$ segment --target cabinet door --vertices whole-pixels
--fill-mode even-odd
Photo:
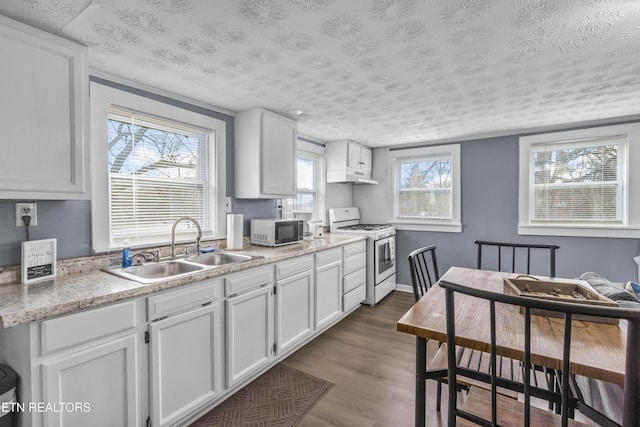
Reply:
[[[314,328],[313,317],[313,299],[314,294],[313,285],[313,271],[311,269],[303,273],[278,281],[276,287],[276,329],[277,350],[279,354],[293,347],[302,340],[311,334]]]
[[[171,424],[183,417],[193,410],[218,396],[221,392],[222,385],[221,376],[221,361],[220,304],[214,303],[149,325],[150,339],[150,409],[152,425],[157,427]]]
[[[120,426],[138,426],[138,377],[136,335],[128,336],[69,355],[43,364],[43,401],[55,405],[59,402],[68,402],[79,406],[73,410],[46,411],[44,424],[51,427]]]
[[[361,145],[357,143],[352,141],[348,141],[348,156],[347,167],[356,169],[360,169],[361,165]]]
[[[288,120],[264,112],[262,116],[261,177],[261,193],[268,195],[295,195],[297,190],[297,130]]]
[[[268,284],[260,288],[229,298],[225,301],[226,305],[226,342],[227,368],[226,373],[227,387],[231,387],[256,370],[268,364],[273,354],[274,339],[273,324],[273,284]]]
[[[360,165],[360,170],[364,172],[370,173],[372,170],[372,151],[369,147],[363,146],[361,146]]]
[[[0,111],[2,115],[2,155],[0,159],[0,199],[72,199],[89,198],[86,179],[85,150],[88,96],[87,52],[85,47],[6,18],[0,15],[0,57],[2,61],[0,85]]]
[[[341,315],[342,309],[342,261],[340,260],[330,264],[316,268],[315,286],[316,292],[316,302],[315,306],[316,310],[315,323],[316,329],[320,328],[329,323]]]

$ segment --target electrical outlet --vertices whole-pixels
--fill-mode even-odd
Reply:
[[[225,212],[227,213],[231,213],[232,211],[232,201],[231,197],[226,197],[225,200]]]
[[[15,207],[16,207],[16,227],[26,226],[25,225],[21,217],[27,215],[31,216],[30,226],[37,226],[37,216],[36,203],[35,202],[31,203],[16,203]]]

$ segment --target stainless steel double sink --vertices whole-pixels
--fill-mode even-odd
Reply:
[[[174,259],[124,268],[120,266],[116,266],[104,268],[103,271],[128,279],[141,283],[148,284],[176,278],[225,266],[246,262],[264,257],[224,252],[214,252],[205,254],[196,255],[184,258]]]

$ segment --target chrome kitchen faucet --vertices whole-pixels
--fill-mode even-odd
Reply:
[[[196,254],[200,253],[201,246],[200,241],[201,243],[202,233],[201,228],[198,222],[194,218],[187,216],[183,217],[179,217],[174,223],[172,227],[171,236],[171,257],[174,258],[176,257],[175,250],[175,232],[177,224],[181,221],[186,220],[193,222],[195,224],[198,233],[196,239]]]

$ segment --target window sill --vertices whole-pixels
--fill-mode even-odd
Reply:
[[[525,235],[561,236],[576,237],[593,237],[616,238],[640,238],[640,228],[631,226],[608,226],[586,225],[538,225],[526,224],[518,226],[518,235]]]
[[[462,224],[458,223],[440,223],[416,221],[391,221],[391,223],[397,230],[406,231],[422,231],[437,232],[462,233]]]

